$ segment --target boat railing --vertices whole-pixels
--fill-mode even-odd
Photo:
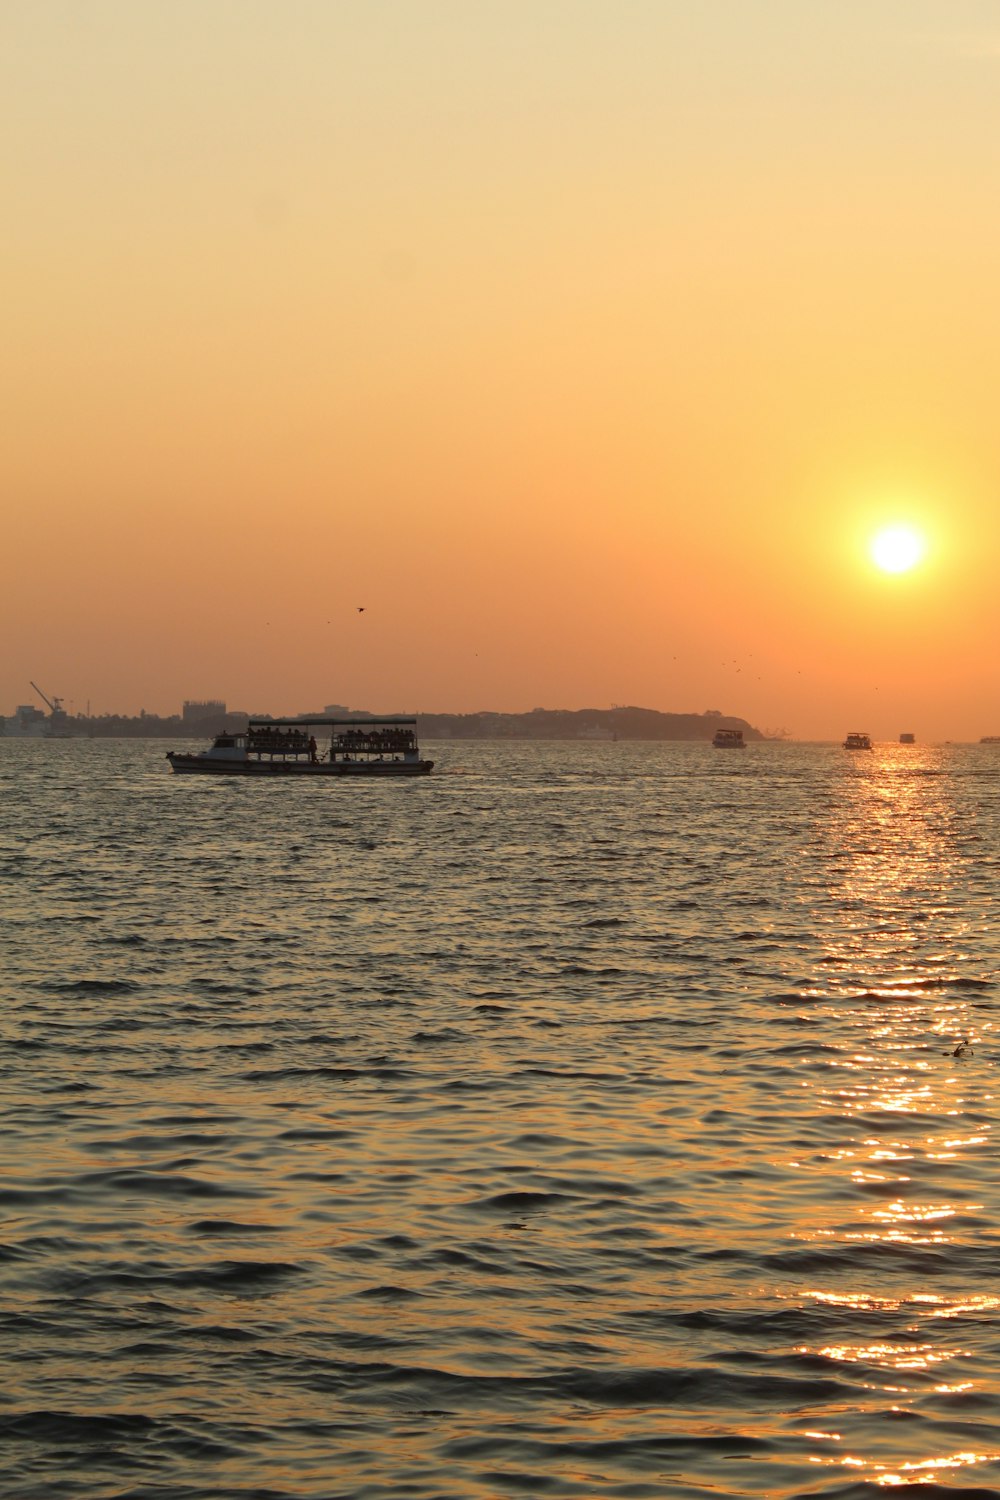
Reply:
[[[382,755],[389,754],[396,755],[415,752],[416,748],[415,735],[410,731],[374,731],[370,733],[354,730],[334,735],[331,740],[331,749],[334,753],[349,754]]]
[[[308,754],[310,750],[310,737],[301,731],[273,729],[275,730],[251,730],[248,735],[247,748],[250,753],[272,755],[297,755]]]

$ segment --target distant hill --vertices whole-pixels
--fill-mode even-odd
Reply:
[[[470,714],[417,714],[418,732],[425,739],[478,739],[708,741],[719,727],[741,729],[747,741],[760,741],[767,737],[744,719],[711,711],[700,714],[676,714],[638,707],[618,707],[610,709],[552,710],[539,708],[519,715],[486,711]],[[195,725],[183,722],[179,716],[161,717],[144,713],[135,717],[105,715],[86,718],[66,716],[65,733],[80,737],[187,738],[208,738],[224,728],[245,729],[247,714],[233,710]],[[356,717],[366,717],[364,711],[354,710]],[[353,711],[337,709],[346,716]]]
[[[719,727],[741,729],[747,741],[761,741],[766,737],[744,719],[712,711],[701,714],[667,713],[639,707],[618,707],[609,709],[553,710],[539,708],[523,714],[484,712],[472,714],[418,714],[418,733],[425,739],[546,739],[696,741],[710,741]]]

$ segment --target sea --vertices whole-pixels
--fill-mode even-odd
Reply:
[[[922,1499],[1000,1496],[1000,1193],[998,1189],[1000,749],[988,746],[751,744],[741,753],[691,743],[437,742],[431,777],[393,782],[174,777],[159,741],[0,741],[0,1218],[0,1494],[7,1500],[705,1500],[736,1496],[868,1500],[879,1491],[919,1486]]]

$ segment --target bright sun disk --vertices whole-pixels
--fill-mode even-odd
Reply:
[[[873,539],[871,545],[871,556],[878,567],[889,573],[902,573],[916,565],[924,555],[925,545],[923,537],[910,526],[895,525],[882,529]]]

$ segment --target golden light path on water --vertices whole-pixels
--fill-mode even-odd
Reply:
[[[443,774],[404,792],[190,785],[164,777],[161,746],[5,746],[12,831],[5,847],[8,1005],[0,1011],[5,1066],[0,1331],[14,1375],[0,1419],[7,1487],[28,1497],[162,1493],[211,1500],[265,1493],[279,1500],[495,1500],[518,1493],[581,1500],[703,1500],[704,1495],[862,1500],[875,1489],[921,1486],[929,1500],[999,1495],[1000,1219],[994,1177],[1000,760],[991,747],[752,746],[736,757],[705,745],[441,746]],[[61,1488],[69,1451],[80,1480]]]
[[[882,1295],[867,1284],[848,1291],[817,1287],[807,1294],[812,1303],[876,1321],[890,1312],[906,1319],[907,1337],[801,1346],[798,1353],[854,1369],[863,1389],[878,1396],[895,1425],[913,1413],[926,1389],[945,1397],[975,1397],[982,1382],[967,1377],[961,1321],[995,1316],[1000,1298],[984,1294],[949,1300],[926,1289],[936,1251],[959,1252],[981,1232],[984,1205],[968,1187],[992,1141],[988,1113],[995,1097],[990,1074],[974,1066],[977,1050],[992,1041],[993,1021],[978,1016],[956,973],[977,938],[969,922],[956,924],[953,872],[963,859],[954,842],[959,822],[933,748],[880,746],[871,755],[860,752],[845,774],[843,798],[821,820],[820,835],[839,868],[815,911],[828,979],[803,994],[823,1006],[846,1040],[837,1044],[817,1089],[817,1109],[841,1114],[845,1128],[844,1145],[827,1151],[820,1170],[841,1175],[856,1191],[851,1222],[834,1216],[843,1199],[828,1193],[829,1217],[795,1236],[812,1242],[859,1246],[866,1278],[880,1274],[873,1250],[912,1268],[912,1289],[905,1295]],[[1000,1459],[1000,1447],[913,1454],[901,1463],[877,1452],[842,1452],[845,1434],[825,1423],[804,1433],[818,1444],[809,1461],[822,1468],[839,1467],[880,1488],[936,1484]],[[949,917],[951,946],[928,943],[938,916]],[[942,1326],[953,1328],[953,1337],[939,1339]]]

